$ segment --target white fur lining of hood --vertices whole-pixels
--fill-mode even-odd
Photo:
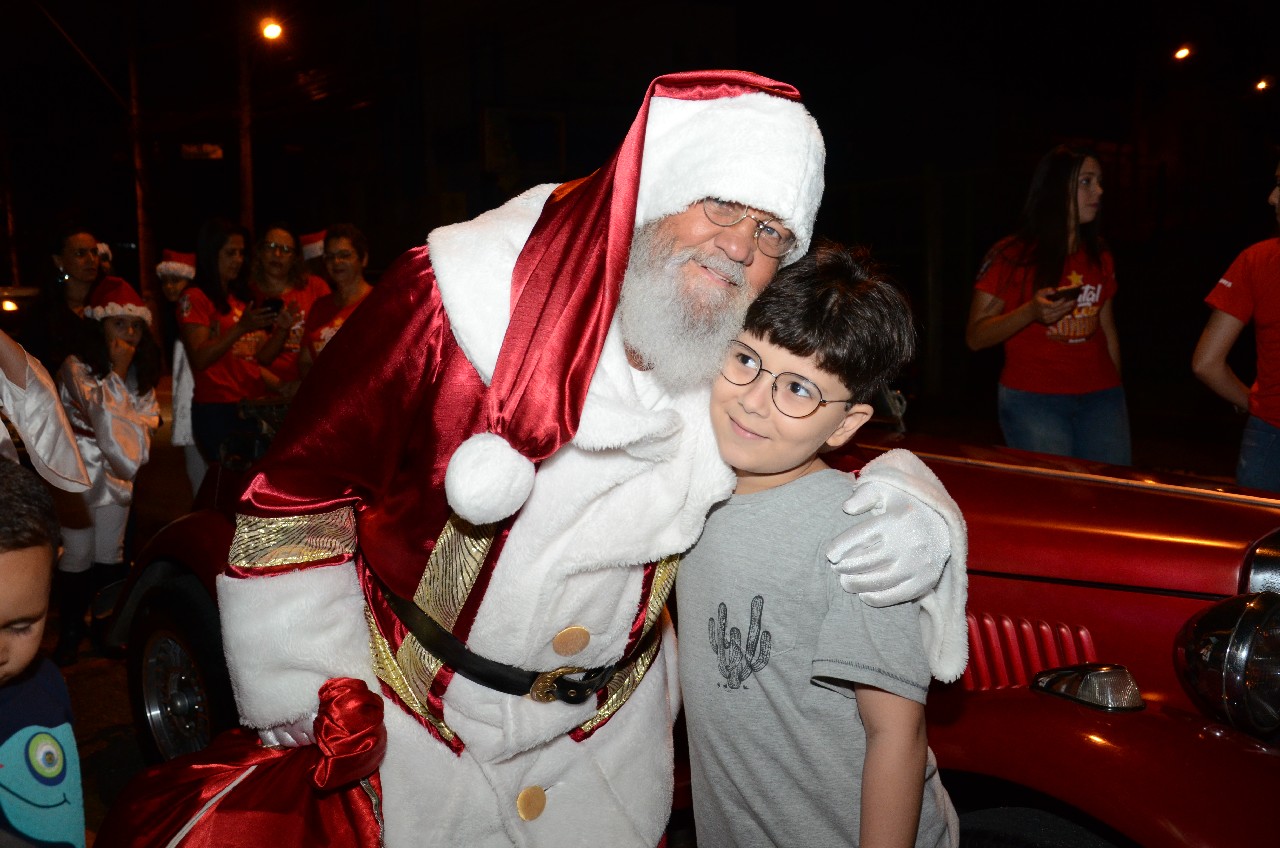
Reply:
[[[544,204],[556,185],[544,184],[530,189],[502,205],[471,220],[439,228],[429,234],[427,241],[443,304],[455,336],[464,353],[486,384],[490,383],[510,316],[511,279],[517,259],[540,215]]]

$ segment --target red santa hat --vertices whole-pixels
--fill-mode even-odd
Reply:
[[[100,320],[110,317],[121,317],[140,318],[150,324],[152,319],[150,311],[135,289],[126,281],[117,277],[108,277],[92,290],[87,300],[85,315],[93,319]]]
[[[518,258],[512,277],[512,315],[474,433],[451,455],[444,490],[451,509],[472,524],[492,524],[516,513],[531,493],[536,465],[571,439],[581,417],[587,391],[615,311],[635,229],[710,196],[743,203],[775,215],[797,235],[797,245],[782,262],[793,262],[807,249],[822,192],[825,149],[820,132],[792,86],[739,70],[672,74],[653,81],[625,141],[609,163],[589,177],[560,186],[552,193]]]
[[[315,233],[303,234],[300,239],[302,255],[305,260],[309,260],[318,258],[323,254],[323,250],[326,231],[320,231]]]
[[[184,253],[167,249],[162,251],[162,261],[156,266],[156,274],[161,277],[178,277],[188,280],[193,280],[195,276],[195,268],[196,258],[194,253]]]

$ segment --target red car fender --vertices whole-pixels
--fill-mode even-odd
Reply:
[[[1106,712],[1057,696],[1021,687],[969,694],[956,685],[931,691],[928,716],[930,744],[942,769],[985,775],[1047,795],[1077,809],[1147,848],[1261,845],[1275,832],[1269,816],[1280,790],[1280,750],[1196,714],[1148,700],[1145,709],[1132,712]],[[1035,740],[1034,747],[1000,744],[1001,740]]]
[[[124,644],[135,612],[143,596],[151,588],[167,579],[187,575],[194,576],[208,593],[211,602],[216,602],[215,578],[224,570],[235,528],[233,518],[224,512],[212,508],[196,510],[172,521],[153,536],[136,558],[115,606],[106,640],[108,644],[119,646]]]

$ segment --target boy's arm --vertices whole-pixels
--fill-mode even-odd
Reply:
[[[919,599],[924,645],[933,676],[945,683],[959,678],[968,662],[968,635],[965,607],[967,599],[967,530],[962,513],[935,474],[911,452],[895,448],[867,463],[858,475],[853,494],[843,507],[857,522],[830,545],[826,555],[846,591],[857,594],[868,606],[883,607]]]
[[[867,848],[911,848],[915,843],[922,803],[927,754],[924,705],[871,686],[854,684],[857,708],[866,732],[867,747],[861,783],[860,847]]]

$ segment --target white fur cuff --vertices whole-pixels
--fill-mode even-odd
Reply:
[[[247,578],[217,577],[217,588],[224,646],[233,687],[243,724],[260,729],[289,723],[318,709],[318,689],[328,678],[347,677],[362,679],[378,692],[370,661],[369,635],[364,614],[364,600],[352,562],[268,576]]]

